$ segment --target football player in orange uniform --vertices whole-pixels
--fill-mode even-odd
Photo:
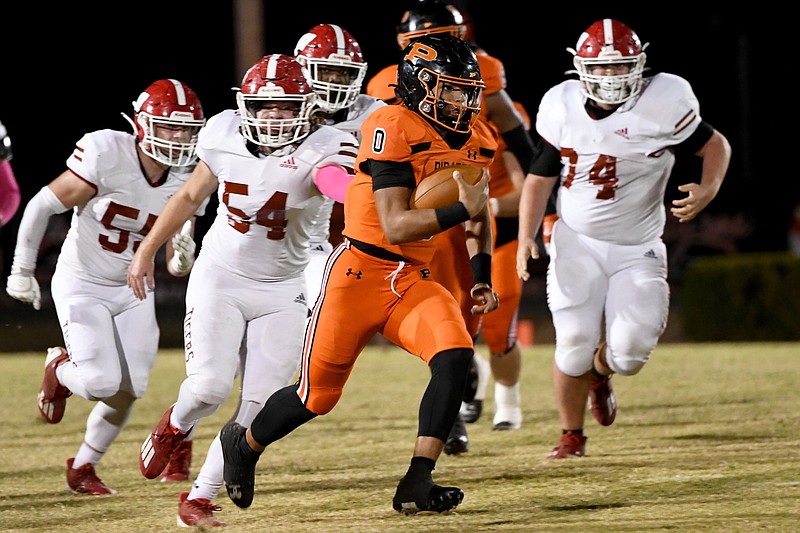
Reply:
[[[494,394],[495,407],[493,425],[494,430],[515,430],[521,427],[522,413],[519,389],[522,361],[522,354],[517,340],[517,323],[519,306],[522,294],[522,283],[516,272],[516,260],[519,200],[526,173],[501,138],[496,156],[489,168],[490,174],[490,211],[492,215],[494,242],[492,260],[493,284],[502,304],[497,312],[482,318],[480,332],[491,353],[489,364],[476,353],[475,362],[479,368],[480,380],[473,400],[462,404],[461,415],[466,423],[475,422],[480,417],[490,372],[495,381]],[[524,107],[517,102],[513,104],[524,119],[527,130],[530,126],[529,117]]]
[[[469,186],[458,173],[453,173],[459,188],[459,202],[439,209],[409,209],[409,201],[418,182],[437,168],[462,163],[488,168],[497,148],[496,134],[484,123],[477,121],[483,85],[476,57],[465,42],[448,35],[430,35],[416,41],[406,48],[399,69],[397,93],[403,104],[380,107],[369,116],[361,127],[363,139],[356,162],[357,174],[348,187],[345,202],[344,241],[330,254],[321,289],[307,329],[298,383],[273,393],[248,430],[234,422],[226,425],[220,434],[225,462],[224,478],[229,497],[240,507],[248,507],[253,501],[256,462],[266,447],[308,421],[334,409],[359,354],[377,332],[424,361],[431,369],[431,379],[420,403],[418,433],[410,465],[393,498],[393,509],[408,515],[421,511],[445,512],[457,507],[463,499],[462,489],[435,485],[431,475],[459,409],[474,348],[455,297],[437,281],[430,262],[437,244],[429,237],[465,222],[474,275],[472,314],[483,315],[498,308],[497,294],[491,288],[491,224],[486,204],[488,197],[488,173],[475,185]]]
[[[534,146],[522,119],[505,89],[506,83],[504,66],[500,61],[478,48],[476,54],[485,87],[479,120],[490,124],[501,136],[511,153],[515,155],[521,167],[526,173],[534,152]],[[470,294],[472,279],[469,269],[464,267],[470,260],[465,245],[465,235],[462,227],[455,227],[436,236],[437,250],[442,251],[434,256],[433,263],[438,281],[451,291],[461,304],[462,314],[472,337],[477,337],[481,321],[470,312],[472,301]],[[468,29],[467,22],[457,7],[436,0],[424,0],[405,12],[397,29],[397,41],[402,49],[415,39],[430,34],[449,34],[463,39]],[[390,102],[395,96],[394,88],[397,83],[397,65],[391,65],[384,68],[368,82],[366,93]],[[445,452],[449,454],[458,454],[468,451],[469,445],[464,419],[459,415],[447,440]],[[477,387],[482,386],[485,391],[485,381],[465,393],[465,401],[473,401]],[[509,403],[514,399],[510,393],[503,403]],[[510,410],[505,410],[501,415],[519,408],[519,402]],[[477,364],[473,363],[475,373],[478,369]],[[511,422],[510,419],[495,422]],[[509,424],[501,424],[504,429]]]

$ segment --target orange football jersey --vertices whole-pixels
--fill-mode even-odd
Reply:
[[[356,175],[348,187],[344,204],[345,225],[343,233],[346,237],[377,246],[415,262],[426,263],[432,258],[434,245],[431,239],[395,245],[390,243],[383,232],[373,196],[372,177],[360,169],[365,160],[374,160],[411,163],[417,184],[430,173],[444,166],[460,163],[488,167],[497,149],[497,140],[494,131],[482,121],[476,121],[469,138],[459,149],[451,148],[426,119],[402,105],[390,105],[376,110],[361,124],[362,140],[356,162]]]

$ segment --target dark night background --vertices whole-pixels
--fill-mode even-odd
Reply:
[[[15,5],[2,14],[5,29],[0,36],[2,79],[0,86],[0,118],[9,131],[14,151],[13,167],[22,191],[22,207],[0,234],[4,256],[3,277],[8,274],[18,224],[26,202],[42,187],[61,173],[76,141],[86,132],[107,128],[129,131],[130,127],[119,113],[131,114],[131,102],[155,79],[175,77],[189,84],[201,97],[207,117],[236,104],[231,87],[239,85],[243,71],[237,71],[235,59],[237,49],[233,2],[160,2],[149,4],[118,4],[86,12],[90,7],[72,3]],[[523,104],[534,119],[539,100],[548,88],[564,79],[573,57],[564,48],[574,47],[580,33],[598,18],[616,18],[631,26],[643,42],[649,42],[647,64],[651,70],[672,72],[688,79],[699,99],[702,117],[728,137],[734,151],[731,166],[719,196],[707,207],[708,216],[735,217],[745,228],[732,237],[713,223],[695,225],[697,231],[719,231],[728,242],[727,251],[785,250],[788,226],[798,194],[797,180],[778,170],[776,151],[766,143],[776,136],[763,107],[776,110],[775,75],[765,58],[775,55],[771,16],[704,6],[670,10],[642,4],[640,8],[618,3],[608,10],[552,5],[538,16],[520,15],[520,1],[453,1],[474,20],[475,40],[505,64],[509,95]],[[264,53],[292,53],[296,40],[316,23],[337,23],[349,30],[360,43],[369,67],[367,79],[399,56],[394,30],[410,1],[355,1],[347,2],[263,2]],[[699,159],[678,161],[666,197],[673,198],[678,184],[699,179]],[[699,253],[715,253],[714,248],[698,244]]]

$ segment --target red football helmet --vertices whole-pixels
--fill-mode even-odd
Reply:
[[[195,150],[199,131],[205,122],[202,106],[194,91],[187,85],[175,79],[162,79],[153,83],[133,102],[134,114],[133,123],[140,147],[148,156],[166,165],[182,167],[196,163]],[[165,139],[157,136],[156,127],[162,127],[171,129],[186,128],[190,131],[190,137],[188,141],[181,142],[172,137]]]
[[[359,95],[367,68],[360,46],[348,31],[338,25],[330,24],[319,24],[311,29],[298,40],[294,52],[297,61],[305,68],[312,87],[318,95],[316,105],[326,112],[334,112],[352,105]],[[328,77],[334,72],[339,74],[339,81],[335,82]]]
[[[273,54],[262,58],[245,73],[240,90],[237,94],[237,104],[241,117],[241,131],[244,137],[257,145],[275,148],[294,143],[308,136],[311,130],[310,115],[316,95],[309,84],[302,67],[294,58],[280,54]],[[257,113],[264,105],[278,102],[294,104],[293,114],[292,118],[258,118]]]
[[[448,33],[456,37],[463,39],[467,30],[467,24],[462,14],[455,6],[436,0],[419,0],[417,6],[405,12],[397,29],[397,41],[401,49],[405,49],[411,41],[425,35],[436,33]]]
[[[648,44],[643,45],[635,32],[623,23],[613,19],[602,19],[594,23],[581,34],[575,49],[570,48],[566,49],[574,54],[573,62],[581,82],[581,91],[586,97],[601,103],[610,104],[620,104],[636,96],[641,90],[646,55],[644,51]],[[599,73],[597,67],[606,67],[607,72]]]

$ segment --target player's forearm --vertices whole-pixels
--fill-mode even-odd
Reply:
[[[729,143],[723,135],[715,130],[712,136],[698,153],[703,158],[701,183],[704,187],[708,187],[716,195],[723,181],[728,169],[731,155],[731,148]]]
[[[465,226],[466,236],[466,246],[469,256],[472,257],[480,253],[492,254],[492,228],[491,221],[489,217],[488,209],[484,209],[475,217],[467,222]]]
[[[542,221],[554,181],[553,179],[542,177],[531,173],[526,179],[523,185],[519,206],[519,230],[518,237],[520,241],[534,240]]]

